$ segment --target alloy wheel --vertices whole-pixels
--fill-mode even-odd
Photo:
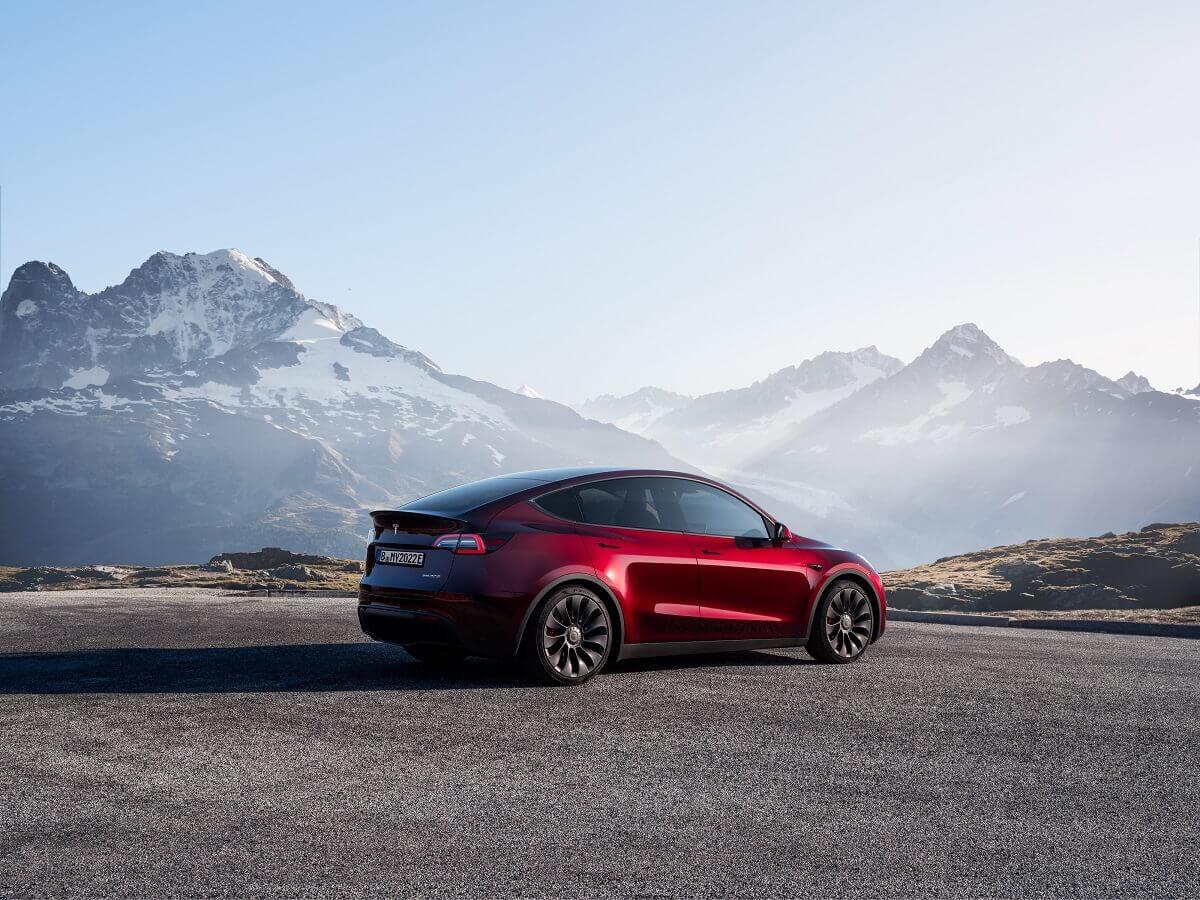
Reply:
[[[870,605],[864,593],[856,588],[849,586],[840,589],[831,599],[826,614],[826,632],[830,645],[838,656],[849,659],[857,655],[865,649],[871,638],[873,617]]]
[[[585,677],[604,661],[609,644],[610,632],[608,615],[599,601],[584,593],[568,593],[555,603],[545,621],[542,637],[542,645],[548,665],[565,678],[576,679]]]

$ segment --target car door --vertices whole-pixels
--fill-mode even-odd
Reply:
[[[626,643],[689,641],[701,638],[698,596],[698,565],[693,547],[677,526],[672,528],[665,510],[660,510],[653,483],[661,479],[631,477],[600,480],[558,492],[550,502],[563,515],[570,507],[562,502],[565,495],[578,508],[576,529],[588,545],[597,575],[608,585],[622,605]]]
[[[768,536],[768,523],[755,509],[726,491],[704,483],[684,481],[678,500],[685,528],[697,557],[699,580],[699,607],[706,639],[746,639],[802,636],[807,628],[805,616],[812,588],[802,549],[773,543]]]

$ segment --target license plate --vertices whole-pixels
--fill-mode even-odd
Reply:
[[[415,567],[422,567],[424,563],[425,553],[421,551],[406,551],[381,549],[377,548],[376,557],[376,563]]]

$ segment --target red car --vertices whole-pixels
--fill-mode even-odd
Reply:
[[[399,644],[418,660],[448,664],[469,655],[522,658],[532,673],[552,683],[579,684],[616,659],[801,646],[822,662],[843,663],[858,659],[885,629],[886,605],[880,576],[857,554],[797,535],[733,489],[701,476],[666,471],[581,469],[541,470],[491,478],[432,494],[395,511],[375,511],[357,612],[364,632],[374,639]]]

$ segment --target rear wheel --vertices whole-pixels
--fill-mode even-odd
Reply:
[[[852,580],[838,580],[826,591],[815,613],[807,647],[809,653],[823,663],[849,663],[859,658],[869,646],[874,630],[874,614],[869,600],[862,586]]]
[[[581,586],[569,585],[554,591],[543,603],[531,621],[522,648],[526,668],[538,679],[556,684],[580,684],[597,674],[608,661],[613,643],[613,630],[611,616],[605,603],[592,591]]]
[[[420,662],[433,667],[448,667],[458,664],[467,656],[466,652],[459,648],[441,645],[429,644],[404,645],[404,650],[411,656]]]

